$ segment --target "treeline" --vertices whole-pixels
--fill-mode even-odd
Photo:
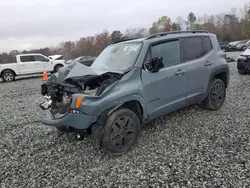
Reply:
[[[150,34],[153,34],[158,32],[173,31],[187,30],[198,29],[206,30],[217,35],[218,41],[229,42],[237,40],[250,39],[250,5],[244,5],[242,9],[233,8],[228,12],[215,15],[206,15],[197,18],[195,14],[191,11],[185,20],[182,16],[178,16],[176,20],[172,20],[169,16],[163,16],[154,22],[150,28],[134,28],[128,29],[123,32],[117,30],[110,32],[105,30],[101,33],[97,34],[93,36],[82,37],[77,41],[67,41],[62,43],[55,47],[48,47],[26,51],[27,50],[21,51],[13,50],[9,53],[4,53],[0,54],[0,63],[12,62],[14,55],[24,53],[39,53],[43,54],[47,56],[55,54],[62,54],[66,60],[78,57],[78,56],[85,55],[98,56],[105,47],[114,42],[126,39],[144,37]]]

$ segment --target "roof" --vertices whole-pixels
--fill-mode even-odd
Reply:
[[[26,53],[28,54],[19,54],[19,56],[25,56],[38,55],[43,55],[39,53],[28,53],[30,54]]]
[[[198,36],[210,35],[213,34],[206,31],[202,30],[192,30],[188,31],[181,31],[165,32],[153,34],[148,36],[144,38],[132,39],[119,42],[116,43],[126,43],[135,42],[152,41],[156,41],[164,39],[173,38],[173,36],[180,37],[186,37],[195,35]]]

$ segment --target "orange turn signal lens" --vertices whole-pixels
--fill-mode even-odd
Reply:
[[[77,98],[76,101],[76,105],[75,103],[76,108],[79,108],[82,102],[82,98]]]

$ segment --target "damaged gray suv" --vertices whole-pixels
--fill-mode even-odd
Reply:
[[[193,104],[199,104],[208,109],[217,110],[223,105],[226,94],[226,89],[229,83],[229,67],[215,35],[204,31],[184,31],[180,32],[170,32],[154,34],[144,38],[117,42],[106,47],[90,67],[88,67],[76,62],[60,69],[59,72],[52,75],[47,82],[41,85],[41,91],[45,98],[45,102],[41,103],[40,107],[45,110],[49,108],[52,115],[51,119],[45,118],[41,120],[43,124],[56,127],[61,132],[74,132],[81,136],[85,131],[92,134],[94,145],[112,154],[118,155],[126,153],[130,150],[137,144],[140,137],[140,131],[141,125],[158,117],[171,112]]]

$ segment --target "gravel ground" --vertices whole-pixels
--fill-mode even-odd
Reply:
[[[250,187],[250,113],[250,94],[250,80],[248,75],[242,76],[237,73],[236,63],[230,63],[231,73],[231,81],[224,106],[220,110],[213,112],[194,106],[175,112],[161,118],[161,121],[152,122],[143,127],[140,143],[134,150],[125,155],[118,157],[112,157],[94,149],[89,136],[80,141],[73,137],[57,137],[56,129],[42,125],[39,120],[45,113],[40,110],[38,105],[41,100],[40,91],[41,77],[34,77],[27,79],[22,78],[12,83],[0,83],[0,187],[30,187],[130,187]]]

